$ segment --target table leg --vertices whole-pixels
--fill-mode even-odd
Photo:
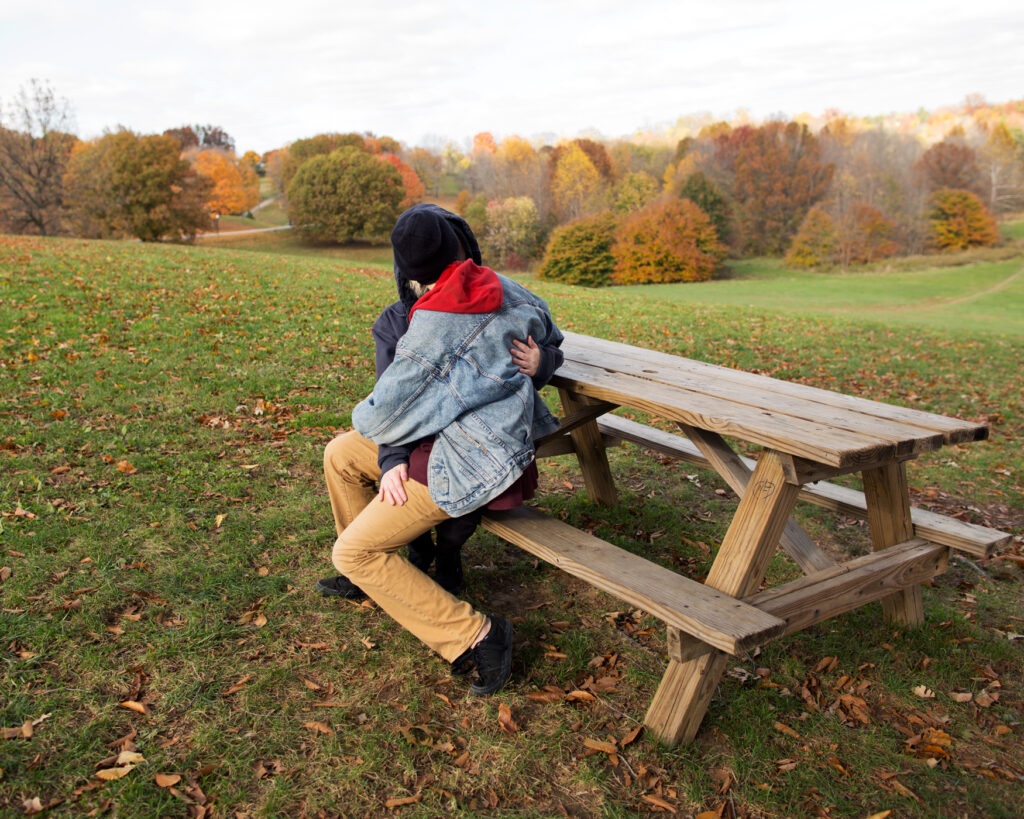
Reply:
[[[742,598],[752,594],[760,584],[795,503],[799,488],[786,482],[779,455],[767,450],[759,460],[705,583],[733,597]],[[671,660],[648,711],[645,722],[653,733],[667,743],[689,742],[695,736],[728,660],[726,655],[718,651],[683,663]]]
[[[904,461],[864,471],[863,480],[867,512],[874,551],[879,551],[914,538],[910,509],[909,492]],[[881,601],[886,620],[901,625],[916,626],[924,623],[923,603],[920,585],[915,585],[885,598]]]
[[[612,506],[617,505],[617,493],[608,462],[604,441],[595,421],[591,421],[569,432],[572,439],[590,499],[596,503]],[[563,389],[559,389],[563,410],[563,414],[567,416],[594,402],[584,396],[580,396]]]

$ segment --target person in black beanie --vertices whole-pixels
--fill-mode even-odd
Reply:
[[[413,305],[441,275],[452,260],[471,260],[482,265],[481,252],[473,231],[463,218],[437,205],[426,203],[413,206],[399,217],[391,236],[394,259],[394,272],[399,299],[384,310],[373,325],[376,373],[378,380],[394,358],[396,345],[409,327],[409,312]],[[435,527],[436,543],[429,530],[408,543],[408,560],[426,574],[433,568],[436,582],[456,596],[465,585],[461,550],[478,526],[483,509],[441,522]],[[522,372],[530,376],[537,390],[546,385],[564,358],[556,346],[540,346],[528,339],[516,342],[509,352]],[[393,469],[430,456],[431,440],[395,446],[378,445],[378,463],[383,476]],[[319,580],[315,586],[321,594],[355,600],[365,598],[365,593],[342,574]],[[409,478],[407,470],[401,483],[391,482],[381,491],[389,502],[399,504],[406,502],[402,483]]]

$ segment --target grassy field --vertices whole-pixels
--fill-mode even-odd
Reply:
[[[391,272],[379,249],[365,248],[353,263],[336,254],[240,250],[0,237],[0,691],[0,814],[147,816],[630,816],[650,811],[722,817],[1017,816],[1024,768],[1024,620],[1020,608],[1024,529],[1024,341],[1014,325],[1022,290],[1011,281],[992,302],[980,294],[1013,275],[1012,261],[984,263],[917,291],[916,305],[935,287],[945,299],[983,300],[1000,325],[903,324],[903,310],[877,310],[916,281],[906,273],[837,277],[845,287],[870,287],[843,312],[825,292],[812,315],[803,311],[787,273],[774,275],[780,301],[768,299],[774,273],[743,282],[764,295],[751,302],[697,296],[720,281],[673,297],[653,291],[589,291],[531,281],[563,327],[853,393],[991,423],[990,441],[935,452],[910,465],[913,503],[1014,532],[1014,551],[987,562],[957,562],[925,592],[927,628],[906,631],[886,626],[876,605],[779,641],[731,665],[695,743],[668,749],[635,732],[664,667],[664,636],[656,621],[482,533],[467,545],[467,600],[515,619],[517,632],[513,682],[494,699],[469,699],[462,681],[373,606],[320,598],[312,587],[327,574],[333,530],[320,467],[322,448],[373,384],[370,322],[394,294]],[[614,543],[700,579],[736,505],[712,475],[626,446],[611,454],[622,504],[609,510],[589,504],[571,458],[543,463],[540,505]],[[862,523],[802,506],[797,517],[830,551],[848,556],[870,548]],[[795,576],[795,567],[780,555],[769,568],[772,580]]]

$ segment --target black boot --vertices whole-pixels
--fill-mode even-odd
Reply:
[[[458,596],[462,590],[464,585],[463,570],[460,547],[443,551],[438,550],[436,560],[435,581],[447,591],[453,595]]]

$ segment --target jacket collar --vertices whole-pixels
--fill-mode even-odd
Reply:
[[[454,262],[443,272],[436,285],[416,301],[409,312],[410,322],[415,311],[421,309],[432,311],[465,314],[488,313],[497,311],[503,303],[503,289],[497,274],[489,268],[480,265],[471,259],[460,262]]]

